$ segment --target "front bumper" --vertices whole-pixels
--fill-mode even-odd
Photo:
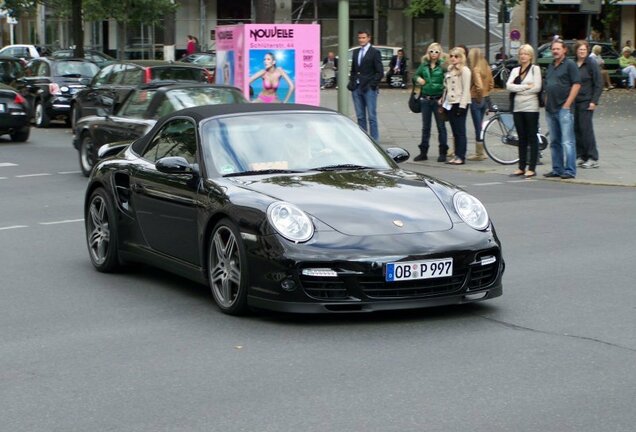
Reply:
[[[478,232],[459,223],[450,231],[406,236],[396,245],[396,238],[390,239],[383,236],[365,238],[357,250],[348,248],[354,245],[339,242],[330,246],[324,237],[319,253],[308,246],[293,245],[286,249],[283,244],[270,240],[270,244],[262,244],[248,247],[249,255],[250,287],[248,293],[248,304],[252,307],[286,312],[313,313],[365,312],[419,308],[466,303],[489,299],[502,295],[502,278],[505,266],[498,240],[494,231]],[[453,258],[453,275],[447,277],[389,282],[385,281],[386,264],[390,262],[413,261],[449,257]],[[302,273],[307,269],[329,269],[332,276],[310,276]],[[264,256],[262,251],[269,251],[277,256]]]

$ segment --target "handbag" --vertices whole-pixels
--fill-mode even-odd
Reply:
[[[421,113],[420,94],[413,90],[410,95],[408,101],[408,106],[411,112],[416,113]]]
[[[537,94],[538,98],[539,107],[544,108],[546,104],[545,105],[546,97],[543,82],[542,80],[541,89]],[[533,68],[533,75],[534,73],[534,66]]]
[[[448,117],[446,109],[442,106],[439,106],[437,110],[438,110],[438,115],[441,120],[445,122],[448,121]]]

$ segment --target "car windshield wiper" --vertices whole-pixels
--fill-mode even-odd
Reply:
[[[69,78],[81,78],[82,76],[81,74],[77,73],[68,73],[70,74],[65,74],[61,75],[62,77]]]
[[[347,170],[358,170],[373,169],[373,167],[364,166],[360,165],[352,164],[337,164],[333,165],[329,165],[320,167],[312,168],[312,170],[317,171],[326,171]]]
[[[292,170],[282,169],[266,169],[262,170],[252,170],[240,172],[231,173],[223,175],[223,177],[237,176],[254,175],[268,174],[291,173],[300,173],[305,171]]]

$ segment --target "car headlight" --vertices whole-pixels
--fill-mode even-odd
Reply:
[[[269,220],[272,225],[281,235],[289,240],[296,242],[304,242],[308,240],[313,236],[314,228],[312,221],[306,214],[295,205],[285,202],[275,202],[268,207],[267,214]]]
[[[477,230],[483,230],[487,228],[489,224],[489,217],[485,207],[478,199],[467,193],[463,192],[457,192],[453,198],[453,203],[456,210],[461,219],[471,227]]]

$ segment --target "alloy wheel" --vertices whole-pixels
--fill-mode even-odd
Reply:
[[[241,282],[241,263],[240,246],[235,235],[231,229],[221,224],[214,233],[210,247],[209,260],[209,279],[213,295],[218,305],[223,309],[228,309],[235,305],[240,296]]]
[[[108,216],[107,204],[103,198],[99,195],[95,195],[90,203],[89,212],[89,218],[87,221],[87,232],[89,249],[92,259],[96,265],[102,265],[108,257],[110,242],[110,232]]]

